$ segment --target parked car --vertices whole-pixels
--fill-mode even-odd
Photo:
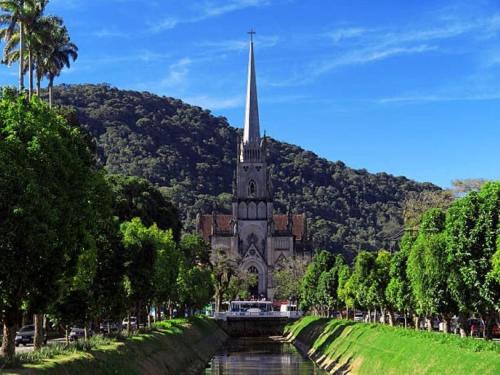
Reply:
[[[73,327],[70,332],[69,337],[70,341],[75,341],[81,338],[84,338],[85,336],[85,331],[83,328]],[[90,338],[93,334],[92,330],[89,329],[88,331],[88,335]]]
[[[364,320],[364,313],[360,312],[355,312],[354,315],[354,321],[359,322],[365,321]]]
[[[16,334],[15,341],[15,345],[18,346],[21,344],[25,346],[28,344],[33,344],[34,340],[35,330],[35,326],[33,325],[26,325],[21,328]],[[43,342],[46,346],[47,342],[47,337],[46,333],[42,330],[43,336]]]
[[[137,318],[132,316],[131,318],[130,316],[130,328],[134,330],[137,329]],[[128,318],[125,318],[122,322],[122,327],[123,329],[127,329],[128,322]]]
[[[105,320],[100,324],[99,328],[100,332],[104,334],[105,333],[117,332],[121,330],[122,328],[121,323],[110,320]]]

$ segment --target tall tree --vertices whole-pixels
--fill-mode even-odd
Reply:
[[[469,314],[479,312],[487,323],[487,337],[491,337],[491,331],[496,312],[499,308],[500,294],[500,285],[497,280],[490,277],[492,270],[494,255],[497,251],[500,221],[500,182],[489,182],[483,186],[479,192],[471,192],[455,202],[448,212],[446,223],[446,227],[448,235],[447,250],[448,260],[451,266],[451,270],[448,284],[454,299],[458,306],[462,324],[466,321]],[[463,336],[468,333],[466,331],[462,331]]]
[[[274,295],[275,299],[283,299],[292,302],[296,302],[299,300],[300,292],[300,287],[301,281],[306,271],[307,266],[307,262],[302,256],[296,256],[292,257],[288,257],[275,267],[273,274],[273,279]]]
[[[401,240],[400,250],[392,256],[389,272],[390,279],[385,292],[387,301],[391,310],[404,314],[404,324],[407,328],[407,318],[412,308],[412,298],[410,282],[407,273],[407,259],[416,236],[409,232],[405,234]]]
[[[55,78],[59,76],[65,67],[69,68],[71,64],[71,60],[75,61],[78,56],[78,47],[71,40],[67,28],[55,18],[48,24],[52,25],[48,34],[50,38],[47,41],[47,48],[43,50],[43,54],[38,62],[39,74],[44,73],[48,80],[49,101],[49,105],[52,106],[53,96],[53,87]]]
[[[374,254],[366,251],[360,251],[356,257],[354,262],[352,274],[349,282],[351,287],[354,292],[356,304],[360,307],[368,310],[368,314],[370,321],[372,318],[372,312],[376,303],[376,299],[371,286],[375,282],[374,278],[375,262],[376,258]]]
[[[307,268],[303,279],[302,280],[300,290],[300,305],[302,310],[306,311],[310,309],[318,310],[318,305],[317,296],[315,291],[317,287],[319,279],[322,273],[332,268],[335,258],[330,252],[324,250],[315,254],[311,262]]]
[[[355,308],[355,298],[354,291],[351,287],[352,283],[350,282],[351,278],[351,268],[346,264],[341,266],[338,272],[338,284],[337,293],[339,300],[345,305],[346,313],[346,318],[349,319],[350,315],[349,310]]]
[[[0,24],[5,27],[0,32],[0,36],[9,44],[16,31],[18,31],[18,38],[17,43],[19,47],[18,57],[19,65],[19,90],[21,93],[24,89],[24,81],[25,67],[24,63],[25,49],[25,31],[27,19],[29,18],[29,10],[34,7],[34,0],[0,0],[0,9],[6,13],[0,14]],[[9,64],[14,61],[7,61],[3,60]]]
[[[442,209],[431,209],[424,214],[421,222],[418,236],[409,253],[407,270],[415,303],[416,312],[420,315],[426,317],[427,330],[432,330],[432,317],[438,314],[449,312],[450,297],[447,291],[447,281],[450,269],[446,255],[446,233],[444,233],[445,213]]]
[[[144,224],[148,227],[155,224],[162,230],[172,229],[174,240],[179,242],[181,230],[181,224],[178,211],[174,205],[156,188],[146,180],[136,177],[108,174],[106,177],[108,183],[112,188],[114,197],[113,202],[113,210],[115,215],[122,221],[129,221],[138,216]]]
[[[4,327],[2,351],[10,361],[14,352],[14,336],[18,315],[23,302],[30,301],[41,292],[48,298],[56,293],[64,274],[72,272],[75,261],[82,249],[83,239],[87,237],[96,215],[96,207],[91,203],[96,199],[93,195],[94,187],[100,175],[95,169],[94,160],[79,130],[71,127],[64,120],[38,100],[27,102],[24,97],[4,91],[0,104],[0,169],[2,173],[0,180],[1,197],[0,202],[0,250],[3,265],[0,269],[0,283],[2,291],[3,307],[2,319]]]
[[[390,324],[393,325],[393,319],[392,312],[389,308],[389,303],[386,296],[385,291],[390,281],[390,277],[389,273],[392,254],[385,250],[380,250],[377,254],[375,261],[374,278],[373,276],[374,282],[371,287],[372,292],[375,296],[377,308],[378,306],[381,311],[381,322],[385,323],[386,314],[388,315]]]
[[[316,299],[324,312],[330,317],[333,311],[339,307],[340,303],[337,292],[339,284],[339,272],[345,264],[344,258],[340,255],[335,256],[335,262],[332,268],[327,271],[323,271],[318,281],[318,285],[316,291],[317,294]]]
[[[135,218],[128,222],[121,223],[121,230],[123,237],[123,244],[127,252],[126,256],[127,260],[126,277],[127,275],[127,286],[129,298],[129,306],[136,313],[138,325],[140,324],[146,307],[151,305],[155,291],[154,278],[155,264],[157,257],[157,253],[163,239],[163,234],[154,223],[151,227],[146,227],[139,218]]]
[[[222,300],[224,295],[230,287],[233,278],[237,277],[238,271],[238,259],[228,254],[224,250],[218,249],[212,254],[211,259],[212,276],[214,287],[215,311],[217,313],[219,312],[222,304]]]

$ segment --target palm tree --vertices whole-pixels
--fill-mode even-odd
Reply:
[[[25,43],[24,39],[25,27],[25,23],[27,16],[27,11],[35,0],[0,0],[0,9],[6,13],[0,14],[0,23],[3,27],[0,31],[0,37],[4,39],[9,45],[9,43],[16,32],[18,33],[17,43],[19,46],[19,50],[17,57],[19,60],[19,89],[21,92],[24,88],[24,75],[25,71],[24,64],[24,51]],[[4,62],[10,64],[14,61],[8,60]]]
[[[6,43],[4,49],[4,62],[10,65],[14,62],[19,60],[22,64],[22,75],[29,73],[29,97],[31,97],[33,90],[33,72],[35,63],[34,58],[34,52],[39,46],[44,44],[43,37],[43,33],[46,22],[44,22],[43,12],[49,0],[25,0],[23,8],[22,25],[24,27],[17,26],[15,30],[5,37]],[[22,47],[23,55],[22,61],[18,59],[21,54],[21,36],[24,42]],[[27,60],[28,64],[24,64],[25,60]]]
[[[43,13],[48,2],[48,0],[35,0],[28,9],[26,13],[26,37],[28,52],[29,89],[29,97],[31,97],[33,90],[33,81],[34,59],[34,52],[36,48],[40,48],[40,45],[43,45],[44,39],[43,31],[45,26],[43,21],[44,21]]]
[[[53,36],[57,34],[56,29],[63,27],[63,21],[60,17],[50,16],[47,17],[42,17],[37,24],[38,29],[36,33],[35,32],[36,37],[33,41],[34,68],[36,77],[36,92],[38,96],[40,96],[41,88],[41,82],[46,74],[46,70],[44,65],[47,58],[52,52]]]
[[[54,17],[51,21],[52,27],[51,25],[52,31],[50,33],[50,40],[46,40],[47,48],[40,61],[38,61],[37,72],[38,76],[46,76],[48,80],[49,101],[49,105],[52,106],[52,92],[54,79],[59,76],[64,67],[70,68],[71,60],[75,61],[78,56],[78,47],[73,43],[71,41],[66,27],[63,25],[61,20]]]

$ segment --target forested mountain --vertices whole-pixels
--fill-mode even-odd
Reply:
[[[75,107],[80,122],[95,139],[100,160],[111,173],[144,177],[161,188],[162,192],[176,204],[185,221],[185,230],[194,229],[194,218],[198,212],[211,212],[215,205],[219,211],[228,211],[230,207],[233,173],[235,168],[236,141],[240,131],[230,126],[224,117],[215,117],[207,110],[187,104],[178,99],[157,96],[146,92],[123,91],[106,85],[62,85],[53,90],[56,104]],[[272,170],[276,209],[284,213],[289,204],[295,212],[305,211],[308,216],[309,230],[315,248],[322,248],[343,253],[350,258],[359,249],[374,250],[394,246],[391,236],[402,228],[402,203],[409,192],[438,188],[431,184],[421,184],[403,177],[397,177],[384,173],[371,174],[364,170],[353,170],[340,161],[331,162],[297,146],[270,139],[269,163]]]

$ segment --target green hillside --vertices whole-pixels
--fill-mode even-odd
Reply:
[[[215,117],[207,110],[187,104],[178,99],[157,96],[149,93],[119,90],[106,85],[64,85],[55,88],[54,97],[57,104],[74,106],[81,123],[96,140],[99,158],[110,172],[144,177],[162,188],[163,192],[179,207],[188,230],[193,229],[194,218],[198,212],[210,212],[215,204],[221,212],[229,210],[237,140],[239,130],[230,126],[224,117]],[[310,233],[315,247],[343,253],[350,258],[359,249],[375,250],[395,245],[388,238],[402,228],[401,205],[408,192],[438,188],[434,185],[417,183],[404,177],[397,177],[384,173],[371,174],[364,170],[353,170],[340,161],[331,162],[299,147],[271,139],[269,161],[272,169],[277,211],[285,212],[289,203],[295,210],[308,213]]]

